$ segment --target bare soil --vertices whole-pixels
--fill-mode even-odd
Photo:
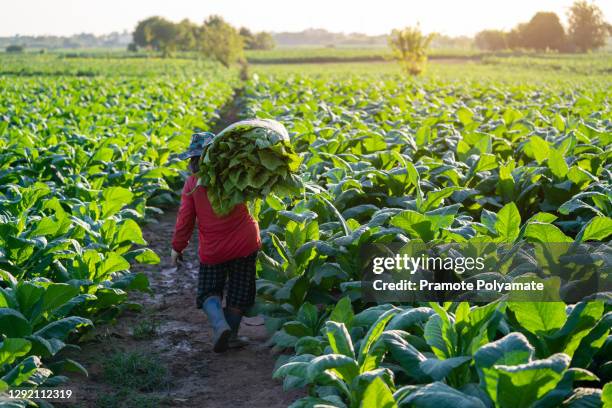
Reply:
[[[170,381],[166,388],[148,394],[162,399],[161,407],[247,407],[251,408],[286,407],[302,394],[298,392],[284,392],[281,383],[272,379],[275,357],[266,345],[268,336],[261,317],[243,319],[240,334],[249,337],[251,341],[247,347],[219,354],[212,352],[211,333],[204,313],[195,307],[195,285],[199,263],[196,256],[197,243],[195,237],[185,253],[185,263],[181,269],[172,268],[169,262],[170,245],[176,215],[174,211],[165,214],[157,222],[143,226],[144,236],[150,247],[162,257],[161,265],[134,268],[146,273],[151,282],[152,295],[134,293],[130,299],[143,305],[143,312],[125,312],[115,324],[97,328],[93,340],[82,345],[82,350],[72,356],[89,370],[89,377],[73,373],[69,386],[76,390],[78,406],[87,407],[108,406],[100,403],[100,398],[117,392],[118,388],[110,385],[103,373],[103,362],[115,351],[141,351],[157,357],[168,368]],[[140,340],[134,338],[133,331],[143,319],[150,319],[158,324],[155,334]]]

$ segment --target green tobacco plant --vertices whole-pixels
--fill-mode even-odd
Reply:
[[[177,182],[185,167],[171,156],[183,150],[193,130],[208,129],[217,111],[232,95],[231,79],[220,73],[205,80],[198,75],[186,79],[178,76],[171,79],[126,77],[79,78],[67,72],[68,76],[51,76],[44,78],[0,78],[2,97],[0,105],[0,348],[4,357],[0,365],[0,390],[15,387],[55,386],[68,380],[62,375],[71,371],[87,372],[79,363],[63,357],[63,350],[76,345],[81,335],[95,323],[112,321],[124,309],[138,307],[127,301],[129,291],[150,292],[147,276],[131,271],[134,263],[157,264],[160,258],[147,246],[138,223],[161,211],[157,206],[175,205]],[[26,406],[28,401],[17,401],[18,406]],[[184,104],[187,94],[194,101]]]
[[[269,328],[280,333],[276,338],[295,351],[295,355],[279,359],[279,373],[288,387],[309,386],[310,395],[295,406],[331,405],[336,406],[485,407],[508,406],[510,397],[520,393],[526,406],[572,406],[589,403],[596,405],[603,399],[602,386],[610,380],[609,301],[606,292],[593,296],[602,302],[575,302],[576,282],[598,270],[603,283],[609,276],[601,270],[607,257],[606,242],[612,234],[608,109],[605,85],[566,86],[554,83],[539,85],[486,80],[468,81],[427,78],[409,81],[388,74],[376,77],[327,75],[320,77],[292,74],[253,77],[245,86],[243,116],[275,119],[286,125],[301,162],[300,172],[307,194],[290,200],[268,197],[257,207],[264,243],[258,291]],[[486,261],[498,278],[508,282],[530,273],[549,280],[551,273],[567,281],[561,288],[555,278],[546,283],[569,303],[542,303],[516,302],[421,304],[367,306],[361,299],[362,272],[361,255],[366,244],[389,243],[461,244],[470,255],[487,254]],[[331,354],[343,371],[342,378],[349,378],[354,358],[333,349],[326,330],[343,323],[355,350],[359,341],[383,313],[394,308],[398,310],[377,343],[386,350],[378,366],[393,372],[393,384],[383,379],[370,382],[356,400],[350,383],[329,383],[304,373],[308,362]],[[532,351],[516,360],[511,353],[492,365],[475,356],[488,345],[519,334],[529,343],[509,342]],[[340,299],[349,299],[356,314],[350,324],[331,319],[324,311]],[[320,305],[315,326],[295,317],[304,303]],[[603,246],[591,251],[584,245],[598,242]],[[504,379],[490,384],[485,379],[496,377]]]
[[[258,271],[258,308],[273,336],[273,343],[288,353],[277,360],[277,373],[287,388],[306,387],[308,395],[293,406],[434,407],[510,407],[513,399],[528,407],[600,406],[610,402],[611,360],[608,245],[612,230],[610,155],[609,85],[604,75],[609,64],[604,55],[581,58],[487,57],[482,60],[494,68],[474,65],[475,75],[449,79],[446,74],[410,79],[394,74],[299,74],[268,68],[239,85],[233,71],[214,70],[206,63],[187,59],[141,64],[124,59],[108,74],[93,57],[87,60],[34,57],[35,65],[12,56],[2,67],[12,77],[0,79],[0,270],[6,325],[2,346],[7,358],[0,375],[7,386],[60,383],[60,372],[78,369],[58,350],[77,339],[89,324],[52,326],[70,316],[95,322],[112,319],[131,304],[126,302],[129,290],[149,290],[145,275],[132,273],[132,263],[156,263],[159,258],[148,249],[136,224],[176,202],[180,178],[187,175],[185,165],[173,155],[185,148],[192,131],[208,130],[233,92],[231,86],[241,86],[239,117],[274,119],[287,128],[288,141],[265,144],[261,158],[256,144],[233,138],[250,170],[264,163],[265,171],[220,182],[222,204],[245,199],[243,193],[279,180],[291,163],[305,189],[298,194],[271,193],[249,204],[253,215],[259,219],[263,244]],[[512,297],[491,302],[367,304],[362,297],[362,252],[371,244],[459,245],[470,255],[490,254],[485,260],[505,282],[535,276],[547,282],[546,303],[528,303]],[[47,289],[72,295],[57,311],[29,304],[24,293],[44,294]],[[601,291],[584,300],[577,281],[598,277]],[[229,145],[219,143],[220,173],[237,163]],[[546,69],[546,79],[530,81],[538,69]],[[529,80],[519,75],[527,65]],[[512,70],[512,79],[503,76],[504,70]],[[440,73],[455,71],[439,66]]]
[[[359,347],[355,347],[344,323],[339,323],[332,321],[326,322],[326,335],[329,342],[330,353],[316,357],[308,354],[303,354],[292,359],[278,368],[274,374],[275,378],[295,377],[301,380],[298,384],[311,384],[316,385],[312,396],[307,397],[294,403],[296,407],[324,403],[330,406],[349,407],[359,407],[364,399],[371,399],[372,388],[365,394],[369,385],[377,379],[382,380],[386,387],[393,387],[393,376],[391,370],[379,366],[385,351],[382,345],[381,336],[387,323],[396,314],[398,310],[390,310],[380,316],[361,341]],[[296,386],[294,381],[290,386]]]
[[[597,381],[598,377],[586,370],[577,368],[570,368],[570,357],[562,353],[554,354],[545,359],[533,360],[534,349],[524,336],[518,333],[511,333],[501,339],[486,345],[476,352],[474,357],[481,385],[486,391],[494,406],[499,407],[524,406],[550,407],[557,406],[572,394],[572,386],[574,381]]]

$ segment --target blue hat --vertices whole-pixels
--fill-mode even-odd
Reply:
[[[208,132],[202,132],[193,134],[188,150],[178,155],[179,159],[183,160],[188,159],[193,157],[197,157],[201,156],[205,147],[209,145],[214,140],[215,134]]]

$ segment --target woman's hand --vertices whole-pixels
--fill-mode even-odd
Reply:
[[[181,263],[183,262],[183,258],[182,253],[178,252],[173,249],[171,251],[171,265],[179,267],[179,263]]]

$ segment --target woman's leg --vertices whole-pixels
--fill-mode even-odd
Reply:
[[[229,273],[228,289],[225,313],[226,319],[231,328],[232,332],[230,341],[237,345],[245,345],[243,344],[238,344],[238,332],[242,318],[245,312],[254,304],[256,291],[256,264],[257,252],[246,257],[237,259],[232,261],[232,267]]]
[[[213,330],[213,351],[220,352],[227,350],[229,339],[231,335],[231,329],[226,320],[222,305],[222,296],[227,274],[227,265],[222,264],[218,265],[211,265],[201,264],[198,279],[197,301],[198,307],[201,307],[206,314],[209,322]]]
[[[227,321],[231,329],[231,333],[228,344],[229,348],[233,348],[245,346],[248,342],[248,338],[239,338],[238,334],[243,314],[243,310],[226,306],[224,310],[224,314]]]

